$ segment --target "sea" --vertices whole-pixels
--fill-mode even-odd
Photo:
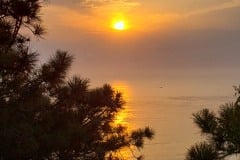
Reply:
[[[147,126],[151,127],[155,133],[154,139],[145,141],[145,144],[143,149],[139,151],[143,155],[145,160],[184,160],[188,149],[194,144],[205,140],[205,136],[201,135],[200,131],[193,122],[193,116],[192,114],[197,112],[204,108],[207,108],[217,113],[219,108],[226,103],[234,101],[234,95],[218,96],[167,96],[159,95],[147,94],[147,92],[142,94],[127,94],[129,86],[124,86],[115,85],[120,91],[125,92],[125,97],[126,101],[125,108],[118,116],[118,122],[126,125],[132,130],[139,128],[143,128]],[[227,160],[236,160],[240,157],[234,156],[227,158]],[[130,155],[128,159],[132,159]]]

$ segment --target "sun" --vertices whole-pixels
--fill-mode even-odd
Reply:
[[[126,30],[126,23],[122,20],[117,20],[119,21],[115,21],[112,26],[113,29],[121,31],[124,30]]]

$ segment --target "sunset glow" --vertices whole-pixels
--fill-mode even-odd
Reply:
[[[55,49],[65,50],[74,56],[74,61],[67,75],[66,80],[73,75],[79,75],[90,80],[89,87],[91,89],[106,83],[111,85],[114,91],[122,93],[125,103],[122,110],[113,114],[111,125],[115,127],[121,125],[126,126],[128,131],[148,126],[154,129],[156,135],[153,140],[148,142],[144,149],[146,159],[154,160],[158,158],[175,160],[184,159],[188,147],[196,142],[200,141],[199,131],[192,121],[193,114],[205,107],[216,112],[218,106],[232,101],[234,93],[233,86],[240,85],[240,65],[239,61],[240,57],[240,23],[239,19],[240,9],[240,0],[214,0],[208,1],[196,0],[172,0],[168,1],[160,0],[74,0],[67,1],[63,0],[51,0],[43,8],[41,15],[47,33],[40,42],[36,41],[29,48],[33,51],[39,52],[40,64],[44,63],[53,54]],[[23,35],[30,33],[23,31]],[[126,155],[122,150],[121,154]],[[127,155],[126,159],[131,160]]]
[[[117,20],[119,21],[115,21],[112,26],[112,28],[116,30],[120,30],[121,31],[126,29],[126,23],[122,20]]]
[[[117,22],[113,25],[114,29],[119,30],[124,30],[125,29],[125,25],[124,21],[119,21]]]
[[[116,92],[118,92],[122,93],[123,98],[126,102],[127,104],[130,99],[130,89],[127,84],[126,84],[123,82],[114,82],[112,85]],[[128,114],[127,106],[123,106],[125,107],[125,109],[119,112],[116,116],[115,121],[115,125],[124,125],[128,127],[130,127],[127,125],[129,125],[126,121],[126,117],[127,119],[129,115]]]

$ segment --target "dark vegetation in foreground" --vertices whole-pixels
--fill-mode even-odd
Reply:
[[[36,52],[32,52],[30,48],[31,37],[41,37],[45,32],[41,25],[41,21],[39,14],[43,1],[39,0],[0,0],[0,160],[14,159],[23,160],[30,159],[34,160],[47,159],[56,159],[69,160],[73,159],[96,160],[129,159],[123,156],[119,156],[122,148],[128,148],[132,153],[132,157],[136,159],[141,159],[141,153],[134,153],[143,147],[145,138],[150,139],[153,137],[153,131],[148,127],[134,131],[129,133],[125,127],[120,125],[117,126],[113,124],[116,114],[123,109],[124,101],[121,94],[117,92],[109,85],[104,85],[98,88],[90,89],[88,80],[75,76],[66,81],[66,75],[74,57],[63,51],[58,51],[47,62],[42,65],[36,66],[38,61]],[[30,34],[35,36],[26,36],[26,33]],[[22,29],[25,35],[21,34]]]
[[[197,113],[193,114],[194,119],[194,123],[200,128],[202,135],[206,137],[206,141],[193,145],[188,151],[186,156],[186,160],[222,160],[232,155],[236,155],[240,153],[240,95],[240,88],[235,87],[238,97],[235,103],[228,103],[220,107],[218,114],[208,109],[203,109]]]

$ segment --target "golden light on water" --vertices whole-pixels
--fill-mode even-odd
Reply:
[[[129,85],[125,82],[121,81],[114,81],[113,83],[112,81],[112,86],[116,92],[118,92],[122,93],[123,99],[127,102],[129,101],[132,93],[131,94],[131,89]]]
[[[131,90],[129,85],[125,82],[120,81],[116,81],[112,83],[112,87],[114,88],[116,92],[118,92],[122,93],[123,98],[126,103],[124,106],[124,109],[117,113],[117,114],[114,121],[114,123],[113,125],[119,126],[117,125],[124,125],[122,126],[127,127],[127,131],[131,131],[132,127],[131,128],[131,123],[128,121],[131,115],[129,105],[128,107],[128,103],[131,99]],[[124,147],[126,148],[121,148],[121,150],[115,154],[117,155],[117,156],[126,158],[130,160],[131,159],[133,159],[131,149],[130,151],[128,147]]]
[[[116,115],[116,116],[114,124],[117,125],[127,125],[127,122],[125,120],[127,117],[127,113],[123,111],[122,111],[120,112]]]
[[[113,82],[112,85],[114,89],[118,92],[122,93],[123,99],[126,101],[126,106],[125,104],[124,109],[117,114],[114,122],[115,125],[121,125],[119,124],[129,127],[130,124],[128,123],[126,119],[128,119],[130,115],[129,114],[129,106],[127,104],[128,103],[130,99],[131,91],[129,85],[128,85],[124,82],[120,82],[120,81],[118,82]]]

